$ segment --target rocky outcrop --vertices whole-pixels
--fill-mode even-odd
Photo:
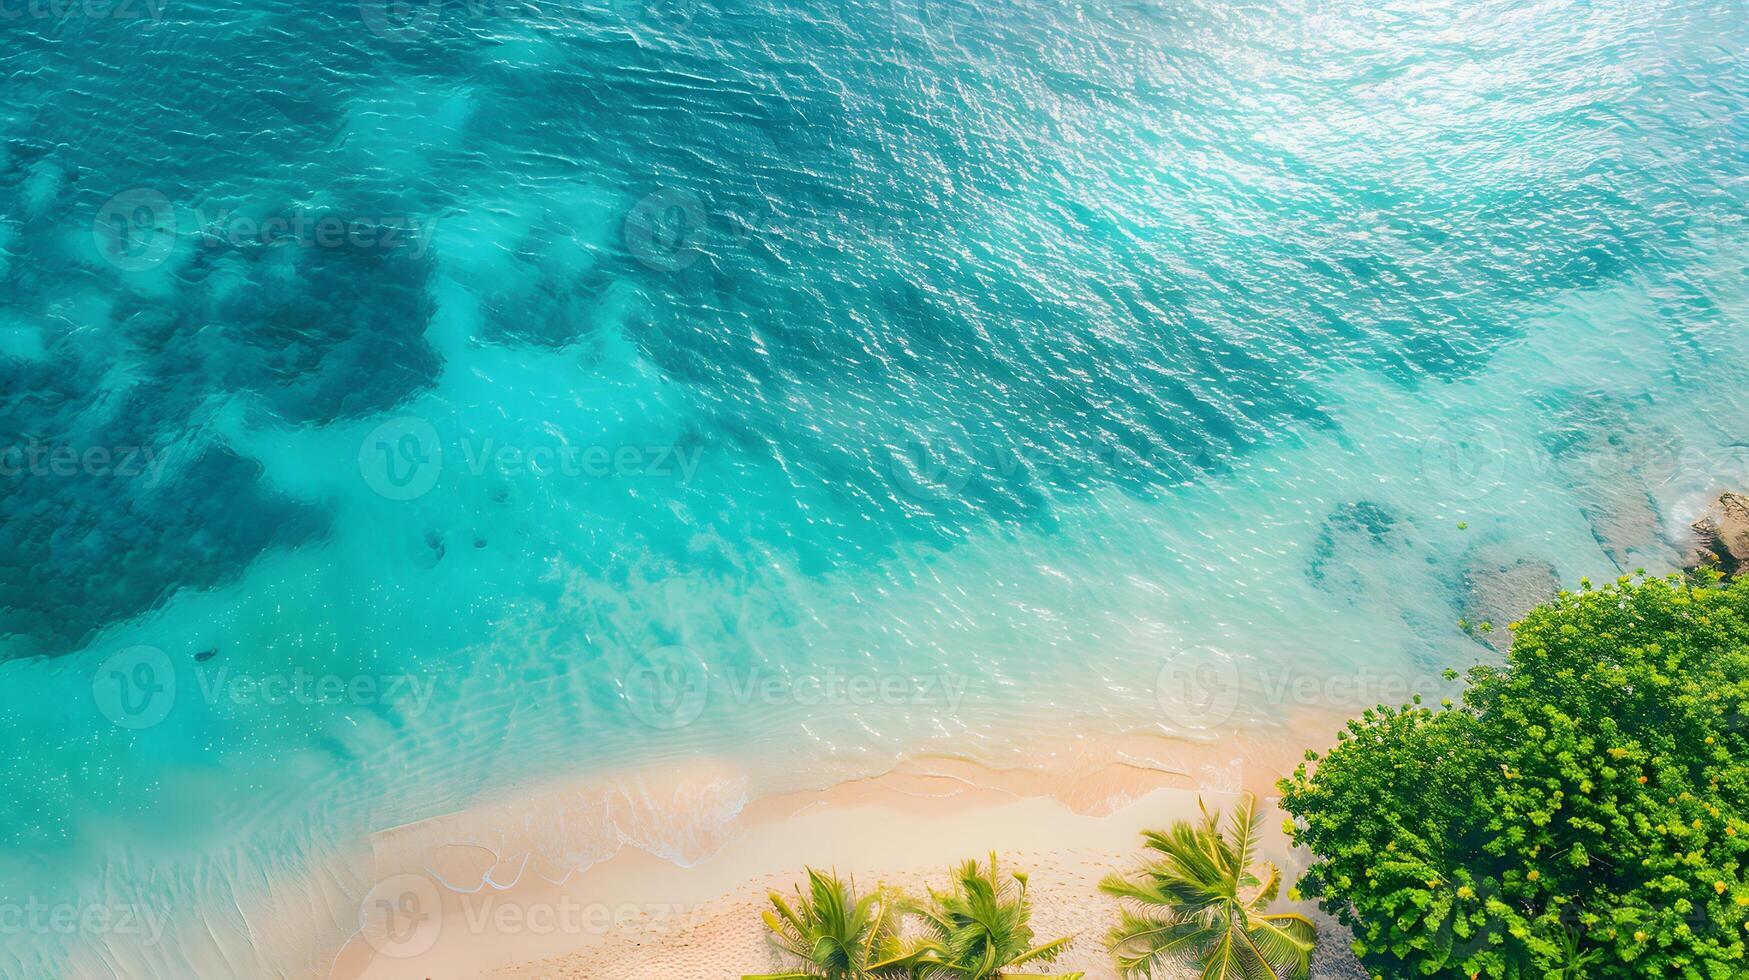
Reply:
[[[1335,508],[1325,520],[1313,543],[1304,570],[1308,581],[1320,590],[1352,602],[1374,596],[1392,583],[1381,579],[1385,565],[1381,557],[1409,545],[1406,522],[1384,505],[1366,499],[1343,504]]]
[[[1679,434],[1645,421],[1638,401],[1591,392],[1554,393],[1538,400],[1548,414],[1539,439],[1562,483],[1566,486],[1601,550],[1620,573],[1674,564],[1681,556],[1681,545],[1668,537],[1655,487],[1662,486],[1680,465],[1681,445]]]
[[[1463,609],[1465,621],[1474,627],[1485,621],[1491,625],[1491,631],[1485,632],[1475,629],[1473,636],[1504,654],[1509,649],[1513,638],[1510,626],[1534,608],[1554,598],[1559,590],[1560,580],[1555,568],[1544,561],[1484,553],[1478,555],[1468,564],[1464,574],[1465,599]]]
[[[1695,535],[1694,547],[1687,564],[1691,567],[1715,567],[1728,575],[1735,575],[1749,563],[1749,495],[1727,492],[1719,496],[1704,515],[1691,525]]]

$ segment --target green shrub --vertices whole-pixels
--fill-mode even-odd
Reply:
[[[1385,977],[1744,977],[1749,888],[1745,874],[1749,821],[1749,578],[1728,587],[1624,578],[1610,588],[1566,594],[1526,616],[1504,668],[1476,668],[1460,706],[1378,708],[1349,723],[1333,750],[1281,783],[1293,841],[1316,855],[1299,888],[1354,931],[1356,952]]]

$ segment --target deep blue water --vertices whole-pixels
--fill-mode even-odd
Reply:
[[[1002,757],[1006,718],[1049,715],[1091,728],[1221,729],[1277,717],[1253,685],[1218,725],[1186,723],[1156,687],[1163,662],[1202,657],[1243,679],[1274,666],[1319,676],[1428,676],[1496,653],[1455,623],[1488,603],[1478,581],[1510,571],[1567,582],[1677,561],[1681,527],[1713,490],[1749,479],[1744,223],[1749,197],[1749,23],[1739,2],[1281,4],[946,2],[500,2],[51,5],[0,6],[0,714],[0,902],[155,902],[225,935],[261,888],[372,832],[454,809],[513,781],[727,757],[754,793],[876,767],[927,744]],[[212,952],[200,944],[24,930],[3,936],[5,975],[174,975]],[[963,683],[952,707],[918,693],[845,705],[737,696],[747,677],[814,678],[830,673]],[[628,693],[650,660],[711,675],[711,695],[680,723]],[[372,690],[268,702],[225,683],[310,676],[369,680]],[[597,813],[552,831],[553,864],[587,864],[615,845]],[[229,950],[265,971],[321,968],[295,939]],[[346,934],[343,900],[298,925],[314,951]]]

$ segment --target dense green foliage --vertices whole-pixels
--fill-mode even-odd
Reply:
[[[1270,980],[1307,977],[1316,937],[1315,925],[1297,914],[1266,914],[1278,894],[1281,875],[1275,864],[1264,862],[1265,877],[1257,877],[1257,831],[1262,818],[1255,796],[1246,793],[1224,834],[1219,827],[1219,814],[1204,810],[1202,822],[1178,821],[1167,832],[1145,831],[1146,846],[1156,854],[1131,876],[1109,876],[1101,885],[1102,891],[1127,903],[1106,942],[1125,977],[1175,976],[1174,967],[1193,968],[1206,980]]]
[[[1292,837],[1316,855],[1299,888],[1352,928],[1362,958],[1384,977],[1747,977],[1749,789],[1749,579],[1728,587],[1625,578],[1608,588],[1563,595],[1524,618],[1504,668],[1475,668],[1461,706],[1378,708],[1349,723],[1336,748],[1281,783]]]

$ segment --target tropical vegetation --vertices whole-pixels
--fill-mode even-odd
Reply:
[[[1461,700],[1376,707],[1349,722],[1328,753],[1313,752],[1280,786],[1288,836],[1314,858],[1290,897],[1312,898],[1353,933],[1352,949],[1376,976],[1496,980],[1668,977],[1713,980],[1749,976],[1749,576],[1724,585],[1715,571],[1693,577],[1631,578],[1562,594],[1516,623],[1504,664],[1472,667]],[[1258,855],[1262,804],[1248,793],[1224,824],[1219,811],[1144,834],[1146,861],[1099,886],[1120,908],[1105,943],[1121,975],[1149,979],[1192,970],[1206,980],[1302,980],[1308,976],[1318,930],[1301,914],[1269,911],[1283,885],[1280,869]],[[792,901],[773,893],[765,922],[788,971],[746,980],[1002,980],[1057,962],[1070,940],[1036,941],[1026,875],[1002,870],[995,855],[954,868],[949,887],[914,900],[888,888],[860,895],[852,883],[812,870]]]
[[[1034,945],[1027,876],[1021,873],[1000,874],[995,853],[983,867],[970,860],[956,870],[952,887],[944,892],[929,891],[929,901],[912,906],[925,935],[910,945],[903,960],[913,976],[922,980],[989,980],[1022,976],[1017,968],[1030,964],[1048,964],[1056,960],[1071,942],[1067,937]],[[1055,980],[1077,980],[1083,973],[1060,974]]]
[[[1460,704],[1381,706],[1350,722],[1327,755],[1312,754],[1281,786],[1290,836],[1316,857],[1298,887],[1355,932],[1354,949],[1379,976],[1468,978],[1677,977],[1710,980],[1749,976],[1744,943],[1749,931],[1749,578],[1724,587],[1707,580],[1624,578],[1609,587],[1566,593],[1523,618],[1504,666],[1473,668]]]
[[[883,955],[891,953],[897,940],[897,915],[893,914],[894,897],[882,891],[858,896],[853,883],[842,880],[835,875],[808,869],[808,892],[799,890],[793,903],[774,891],[768,896],[773,908],[763,915],[772,943],[790,969],[786,972],[747,977],[743,980],[807,980],[814,977],[829,980],[863,980],[900,975],[898,971],[880,961]]]
[[[944,891],[929,890],[926,900],[912,901],[887,888],[859,896],[853,884],[809,868],[807,893],[798,890],[793,903],[774,891],[770,896],[773,908],[763,916],[773,945],[789,971],[748,977],[742,980],[885,980],[998,980],[1026,976],[1044,980],[1080,980],[1080,972],[1049,977],[1019,972],[1022,966],[1051,964],[1069,946],[1069,938],[1035,944],[1027,877],[1020,873],[1001,874],[994,852],[985,866],[970,860],[954,870],[950,887]],[[918,923],[913,936],[902,940],[899,926],[906,917]]]
[[[1312,921],[1293,913],[1268,914],[1268,906],[1276,900],[1282,879],[1278,866],[1258,859],[1258,830],[1263,818],[1255,795],[1245,794],[1223,833],[1218,814],[1204,808],[1201,822],[1178,821],[1167,832],[1144,832],[1151,859],[1130,875],[1110,875],[1100,889],[1125,903],[1118,922],[1106,942],[1125,977],[1172,976],[1178,968],[1194,968],[1204,980],[1299,980],[1308,976],[1317,931]]]

